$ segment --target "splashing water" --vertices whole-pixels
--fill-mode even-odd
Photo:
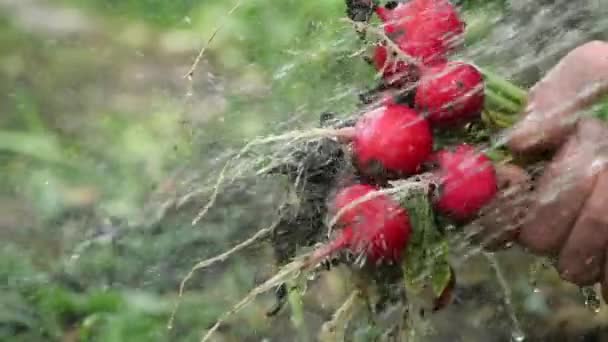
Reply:
[[[495,273],[497,280],[503,291],[504,295],[504,302],[506,307],[513,326],[511,335],[513,342],[523,342],[526,337],[521,327],[521,325],[513,307],[511,289],[508,282],[504,276],[504,275],[498,261],[494,255],[490,253],[484,253],[485,258],[486,258],[493,269]]]
[[[582,6],[573,6],[561,1],[552,4],[548,2],[539,2],[540,10],[532,10],[531,1],[513,1],[518,5],[512,5],[512,12],[491,19],[495,26],[484,39],[462,52],[463,57],[482,62],[491,59],[501,73],[509,78],[519,79],[528,82],[533,69],[543,69],[570,48],[596,34],[604,32],[608,26],[608,21],[600,19],[593,24],[580,20],[589,10],[589,4]],[[211,187],[212,191],[211,198],[191,223],[196,224],[211,210],[224,182],[230,183],[247,173],[243,170],[258,163],[250,161],[245,163],[247,153],[255,147],[268,144],[278,144],[289,147],[274,154],[272,158],[278,158],[298,141],[329,136],[332,132],[325,130],[311,130],[289,133],[257,139],[248,144],[228,162],[220,172],[216,183]],[[474,245],[471,238],[476,232],[450,237],[450,245],[455,246],[455,254],[459,256],[454,262],[457,267],[465,263],[471,258],[483,253],[495,272],[497,280],[504,292],[504,303],[509,313],[513,328],[511,339],[516,342],[524,341],[526,336],[514,312],[510,287],[503,274],[494,256],[483,252],[483,246]],[[302,64],[308,62],[305,58],[314,58],[314,54],[308,53],[294,52],[300,59],[296,62],[287,63],[277,68],[273,78],[275,83],[288,78],[291,73],[296,73]],[[483,152],[504,146],[509,138],[509,130],[505,130],[494,137],[492,145],[484,148]],[[328,222],[329,232],[342,213],[338,213]],[[374,28],[368,28],[368,32],[381,36],[381,32]],[[334,95],[340,98],[350,95],[352,91]],[[572,105],[578,100],[564,101],[564,107]],[[382,191],[389,193],[405,190],[399,188]],[[538,39],[545,36],[551,31],[554,43],[549,38]],[[574,180],[566,179],[564,186],[570,186]],[[520,23],[525,17],[529,24],[524,27]],[[225,173],[238,171],[227,178]],[[206,334],[208,338],[217,325]],[[526,195],[522,195],[520,200],[524,202]],[[520,53],[516,58],[512,58],[514,53]],[[513,226],[519,225],[523,222],[514,222]],[[328,94],[329,99],[334,94]],[[365,263],[360,258],[358,262]],[[504,229],[511,229],[505,225]]]
[[[579,291],[584,300],[584,305],[592,312],[598,314],[601,308],[601,303],[597,293],[594,287],[580,287]]]
[[[308,202],[291,193],[304,188],[320,192],[305,165],[301,145],[309,143],[311,152],[322,139],[336,139],[335,132],[358,118],[369,107],[361,106],[357,95],[366,94],[379,82],[381,73],[363,62],[373,44],[386,36],[375,21],[366,26],[343,18],[344,1],[277,1],[234,0],[229,2],[175,0],[165,8],[197,3],[190,12],[177,15],[181,22],[177,27],[151,27],[130,21],[126,8],[149,9],[141,1],[127,0],[116,6],[122,14],[115,30],[105,32],[101,18],[84,11],[59,8],[79,1],[0,0],[6,18],[1,24],[4,45],[19,27],[36,38],[22,37],[26,44],[4,49],[0,61],[7,97],[2,103],[6,132],[23,123],[29,133],[57,133],[68,157],[90,148],[94,166],[77,176],[63,166],[43,162],[31,164],[30,156],[9,163],[22,148],[31,153],[30,144],[4,138],[2,160],[11,194],[1,197],[0,233],[3,241],[14,234],[4,226],[14,218],[12,193],[30,189],[23,206],[29,210],[41,202],[51,202],[50,211],[67,200],[57,195],[78,182],[96,182],[95,177],[104,178],[101,198],[92,204],[71,206],[58,217],[44,218],[35,234],[14,233],[28,238],[27,249],[37,253],[35,260],[47,262],[45,253],[54,254],[64,251],[60,265],[44,265],[59,272],[51,285],[64,285],[80,307],[94,307],[83,300],[90,289],[135,289],[154,293],[154,300],[122,306],[146,312],[137,323],[147,324],[161,315],[170,315],[170,340],[179,340],[187,330],[208,328],[205,339],[224,332],[239,340],[285,340],[292,337],[288,320],[260,317],[258,304],[267,305],[264,293],[300,275],[308,249],[328,238],[342,212],[327,218],[315,230],[309,220],[287,221],[293,228],[276,227],[288,214],[316,210],[325,197],[319,195]],[[465,8],[474,37],[452,58],[473,62],[528,88],[568,50],[585,41],[608,38],[608,2],[604,0],[501,0],[495,1],[453,0]],[[484,254],[484,246],[503,231],[478,239],[481,226],[474,222],[462,230],[452,229],[448,235],[452,265],[462,271],[487,256],[495,272],[463,278],[458,290],[476,292],[474,296],[437,315],[423,317],[411,325],[442,318],[458,322],[445,329],[456,339],[471,330],[497,333],[518,342],[551,324],[517,307],[520,296],[493,257]],[[322,328],[332,338],[347,335],[359,325],[369,326],[361,292],[352,290],[350,278],[337,280],[315,270],[303,278],[311,284],[302,305],[308,329],[321,328],[318,318],[331,318]],[[569,296],[573,291],[547,283],[552,267],[526,274],[527,259],[521,258],[517,274],[507,274],[509,279],[530,279],[534,292],[542,290],[543,297],[573,297],[595,314],[601,301],[591,287]],[[125,315],[87,313],[70,314],[65,341],[80,329],[84,335],[123,323],[119,330],[140,324],[123,324]],[[30,295],[3,289],[9,302],[19,313],[0,323],[10,331],[38,331],[36,315],[30,315]],[[277,264],[277,274],[267,275],[266,264],[273,263],[273,239],[284,232],[306,234],[306,243],[295,243],[293,255]],[[478,317],[463,312],[466,305],[507,310],[509,327],[495,332],[489,323],[460,329]],[[88,232],[99,229],[90,218],[100,215],[127,217],[106,240]],[[488,153],[507,144],[509,129],[497,133],[478,150]],[[526,222],[524,218],[515,222],[508,212],[497,211],[496,218],[507,222],[501,230],[511,230]],[[560,186],[542,200],[550,201],[576,181],[576,175],[565,175]],[[292,165],[297,175],[287,182],[272,172],[277,166]],[[482,290],[498,283],[503,300],[497,303]],[[335,112],[330,125],[318,129],[319,112]],[[156,135],[176,120],[188,129]],[[40,249],[32,240],[43,232],[53,241]],[[91,141],[78,142],[80,115]],[[44,176],[39,189],[32,179],[46,169],[53,170],[53,177]],[[123,128],[122,116],[105,114],[117,111],[136,118]],[[406,310],[409,304],[400,298],[388,311]],[[361,254],[351,259],[361,270],[369,267]],[[407,192],[412,183],[381,191],[385,193]],[[123,214],[131,201],[145,213]],[[158,185],[158,193],[132,191],[131,184],[146,189]],[[564,109],[590,94],[583,94],[577,99],[560,99]],[[199,299],[204,301],[189,313],[184,306]],[[105,66],[90,64],[99,50]],[[402,317],[387,316],[399,332]],[[105,125],[112,126],[112,134],[96,137]],[[173,146],[173,139],[183,134],[188,142]],[[525,203],[532,194],[522,194],[512,204]],[[37,105],[22,105],[22,98],[33,97]],[[129,51],[114,55],[113,44]],[[366,31],[366,41],[359,40],[356,30]],[[36,99],[40,92],[51,94],[52,99]],[[254,288],[242,301],[233,297]],[[59,334],[55,327],[42,333],[51,336]],[[82,0],[84,4],[104,3],[100,0]],[[556,301],[555,317],[564,305]],[[16,102],[15,118],[11,116],[12,102]],[[396,60],[409,60],[407,55],[397,55]],[[422,280],[430,275],[430,269],[419,276]],[[153,17],[164,15],[153,7]],[[160,120],[150,113],[161,110]],[[67,108],[68,117],[56,115]],[[276,179],[276,188],[265,184]],[[258,270],[267,281],[258,280]],[[87,111],[103,115],[89,117]],[[20,177],[28,180],[12,185]],[[235,306],[225,303],[234,298]],[[134,178],[127,184],[122,178]]]

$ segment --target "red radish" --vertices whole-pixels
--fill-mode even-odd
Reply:
[[[447,0],[413,0],[407,3],[400,4],[393,9],[379,8],[375,11],[384,24],[385,33],[396,42],[400,49],[407,54],[422,61],[423,64],[431,65],[448,61],[446,56],[461,43],[464,32],[465,24],[460,18],[456,8]]]
[[[422,58],[427,64],[444,60],[446,56],[461,44],[465,28],[465,23],[460,17],[456,8],[451,4],[449,0],[414,0],[415,5],[419,8],[414,20],[409,22],[405,29],[408,35],[395,40],[404,51]]]
[[[407,106],[395,104],[396,105],[381,106],[367,113],[360,118],[355,126],[355,134],[353,142],[354,159],[360,171],[369,176],[377,176],[382,173],[389,178],[393,178],[413,174],[419,171],[422,164],[432,152],[433,140],[431,129],[427,121],[422,118],[412,109]]]
[[[375,264],[383,262],[395,262],[400,258],[409,241],[411,233],[411,226],[408,214],[399,204],[387,195],[374,193],[380,189],[369,185],[357,184],[345,188],[338,192],[330,206],[333,213],[340,215],[336,221],[343,229],[339,230],[336,238],[326,245],[315,252],[311,259],[314,263],[340,250],[346,249],[356,254],[362,254],[371,262]]]
[[[349,204],[374,191],[380,190],[377,187],[365,184],[354,184],[343,188],[336,194],[330,205],[334,215],[338,213],[341,209],[346,208]],[[356,205],[352,208],[346,209],[342,212],[339,218],[339,222],[344,223],[351,223],[355,221],[357,216],[365,209],[364,205],[370,205],[369,201],[365,201],[360,204]],[[382,194],[378,197],[374,198],[375,199],[381,198]]]
[[[396,4],[398,5],[393,8],[389,8],[380,6],[376,8],[376,14],[383,23],[384,32],[391,38],[402,35],[404,26],[411,21],[415,19],[418,12],[417,5],[416,7],[414,1],[409,2]]]
[[[377,45],[374,50],[373,61],[375,68],[382,74],[385,84],[392,86],[402,86],[408,83],[417,81],[418,76],[417,67],[402,60],[396,54],[392,53],[389,54],[388,48],[383,45]]]
[[[385,23],[385,31],[388,24],[388,23],[392,18],[393,9],[389,9],[383,6],[377,6],[375,9],[376,14],[381,21]]]
[[[479,117],[484,105],[484,83],[482,74],[472,65],[461,62],[453,62],[442,65],[425,69],[416,92],[415,99],[416,109],[428,118],[432,125],[439,127],[452,126],[467,123]]]
[[[437,211],[457,221],[463,222],[471,219],[486,205],[493,199],[497,192],[497,179],[495,170],[491,161],[485,154],[475,151],[473,147],[465,144],[461,144],[452,150],[440,150],[433,158],[438,165],[437,173],[440,185],[439,197],[435,204]]]

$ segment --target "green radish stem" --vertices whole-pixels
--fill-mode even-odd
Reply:
[[[521,105],[525,103],[527,99],[527,92],[523,89],[517,86],[511,82],[484,68],[481,71],[484,77],[485,83],[487,88],[494,90],[504,95],[511,100]]]
[[[490,108],[508,112],[508,114],[518,114],[524,107],[520,104],[516,103],[509,99],[500,95],[489,87],[486,87],[485,91],[486,105]]]
[[[517,121],[527,102],[527,91],[495,73],[485,68],[480,68],[484,77],[485,87],[485,100],[486,114],[492,122],[501,128],[506,128],[512,126]]]
[[[485,123],[496,126],[501,129],[511,127],[516,122],[518,118],[513,115],[504,115],[499,112],[485,109],[483,113],[483,118]]]
[[[518,121],[519,117],[514,115],[506,115],[500,112],[494,111],[490,111],[490,115],[492,115],[495,120],[506,126],[505,128],[509,127],[513,125]]]

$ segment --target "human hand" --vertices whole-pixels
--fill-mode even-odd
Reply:
[[[580,46],[569,53],[530,90],[527,106],[520,121],[509,134],[509,147],[514,153],[527,154],[554,150],[564,144],[576,127],[577,123],[582,115],[581,111],[608,93],[608,42],[594,41]]]
[[[497,170],[504,189],[495,201],[483,211],[484,215],[469,229],[477,229],[481,226],[483,234],[478,234],[488,247],[497,248],[512,240],[516,240],[535,254],[557,256],[557,268],[563,278],[579,285],[590,285],[599,281],[603,283],[604,295],[608,300],[608,126],[599,120],[582,116],[581,112],[601,96],[608,93],[608,42],[590,42],[572,51],[565,57],[531,90],[526,110],[522,119],[508,135],[508,145],[515,155],[527,155],[547,151],[557,151],[539,179],[533,182],[526,173],[514,166],[499,166]],[[526,193],[529,186],[535,186],[534,191]]]

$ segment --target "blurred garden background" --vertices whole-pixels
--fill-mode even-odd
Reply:
[[[224,251],[274,221],[278,203],[285,201],[285,191],[281,183],[268,177],[245,177],[220,190],[216,205],[194,226],[192,222],[207,201],[218,174],[229,156],[255,137],[318,126],[319,114],[329,110],[345,116],[357,108],[358,94],[374,86],[375,72],[361,57],[365,46],[345,19],[345,1],[245,0],[229,15],[236,1],[193,0],[0,0],[0,341],[198,341],[207,328],[246,293],[276,271],[270,247],[262,242],[194,276],[187,287],[171,331],[167,326],[181,280],[196,262]],[[528,340],[607,338],[608,314],[605,309],[589,308],[579,290],[559,280],[553,272],[515,249],[498,255],[509,291],[481,255],[458,267],[457,302],[434,317],[437,333],[427,341],[507,341],[524,333]],[[501,0],[493,1],[459,1],[468,22],[467,46],[459,56],[490,67],[525,87],[530,85],[567,50],[588,39],[608,39],[608,3],[604,0],[554,1]],[[263,296],[221,328],[215,341],[278,341],[313,340],[319,328],[345,300],[351,286],[339,267],[311,283],[303,301],[306,333],[292,323],[289,308],[276,317],[267,319],[263,313],[274,303],[272,293]],[[371,341],[380,337],[367,325],[353,327],[353,341]],[[199,51],[220,28],[190,78],[186,76]]]

